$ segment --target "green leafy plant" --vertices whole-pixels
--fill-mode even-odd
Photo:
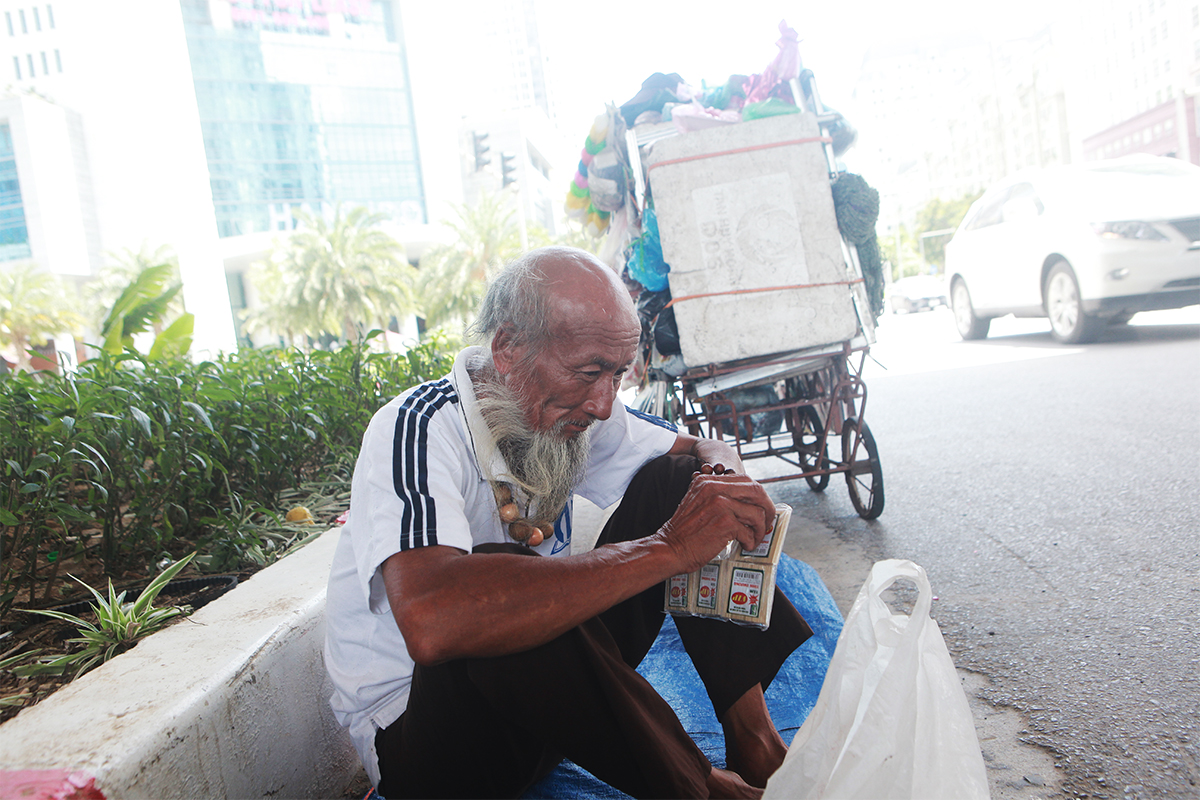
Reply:
[[[125,348],[133,348],[135,334],[158,329],[183,286],[176,279],[176,268],[170,262],[144,268],[117,297],[107,316],[101,324],[103,340],[102,349],[112,355],[120,354]],[[180,356],[186,353],[191,346],[195,315],[184,313],[170,326],[158,333],[150,355],[156,359],[171,355]]]
[[[170,266],[172,271],[171,283],[179,283],[178,259],[172,247],[166,244],[155,247],[146,239],[137,250],[127,247],[119,251],[110,251],[105,254],[105,263],[96,275],[83,286],[83,293],[90,311],[90,328],[103,330],[103,322],[109,312],[116,304],[117,299],[146,269],[165,264]],[[177,317],[185,312],[182,296],[178,295],[169,303],[164,318],[152,321],[151,326],[155,335],[162,332],[166,320]]]
[[[67,622],[76,627],[81,635],[68,642],[83,645],[82,649],[63,655],[43,658],[31,664],[14,667],[13,672],[20,677],[42,674],[61,674],[72,672],[75,677],[127,650],[139,641],[163,628],[169,622],[186,612],[180,607],[157,608],[152,604],[161,591],[192,559],[194,554],[189,554],[163,571],[130,603],[125,602],[126,591],[117,594],[110,579],[107,598],[94,588],[80,581],[96,599],[92,607],[97,619],[94,623],[64,612],[52,610],[35,610],[31,612]]]
[[[296,348],[246,349],[201,363],[169,356],[159,360],[128,350],[115,355],[104,352],[68,375],[16,373],[0,377],[0,616],[14,605],[44,605],[74,585],[63,576],[72,563],[97,562],[108,576],[142,568],[163,554],[200,551],[193,563],[205,570],[231,570],[271,563],[295,546],[297,531],[277,524],[292,505],[307,505],[321,523],[331,523],[344,506],[350,471],[369,418],[382,405],[409,386],[446,374],[453,362],[444,340],[434,339],[400,355],[382,350],[373,333],[337,350],[306,352]],[[321,503],[296,495],[296,491],[319,484]]]

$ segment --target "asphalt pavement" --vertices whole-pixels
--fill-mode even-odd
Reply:
[[[837,475],[823,494],[811,493],[803,481],[771,484],[772,495],[796,508],[788,552],[814,566],[845,610],[875,559],[910,558],[926,568],[937,597],[933,611],[971,696],[995,797],[1200,797],[1200,643],[1197,607],[1200,597],[1200,314],[1194,309],[1139,315],[1132,325],[1112,329],[1096,344],[1065,347],[1052,342],[1045,320],[997,320],[985,342],[958,342],[947,311],[884,318],[869,369],[866,418],[878,442],[888,502],[880,519],[867,523],[856,516]],[[751,472],[770,473],[772,466],[755,462]]]

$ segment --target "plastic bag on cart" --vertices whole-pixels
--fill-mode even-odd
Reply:
[[[801,113],[801,109],[796,105],[775,97],[771,97],[763,101],[746,105],[742,111],[742,120],[751,121],[776,116]]]
[[[627,126],[633,126],[641,113],[648,111],[660,112],[666,102],[676,102],[680,99],[676,89],[685,82],[678,73],[665,74],[656,72],[644,80],[640,89],[635,96],[620,106],[620,112]]]
[[[761,385],[727,390],[722,395],[733,404],[719,403],[714,406],[714,414],[718,416],[731,413],[735,406],[738,411],[737,437],[747,441],[778,432],[783,421],[783,411],[778,409],[750,413],[754,409],[779,404],[780,398],[772,385]],[[724,435],[734,435],[734,422],[732,418],[719,421]]]
[[[864,798],[973,800],[989,798],[988,780],[967,700],[937,624],[929,616],[931,590],[924,569],[909,560],[877,561],[847,616],[815,707],[795,736],[782,766],[769,780],[763,798]],[[909,579],[920,591],[912,615],[892,614],[880,595],[898,579]]]
[[[756,103],[767,99],[778,85],[798,77],[802,66],[799,50],[799,34],[787,25],[786,21],[781,21],[778,27],[781,36],[776,44],[780,51],[761,74],[750,77],[745,86],[746,104]]]
[[[668,274],[671,268],[664,260],[655,210],[651,206],[645,209],[642,216],[642,235],[630,243],[629,252],[626,265],[631,277],[651,292],[661,292],[668,287]]]
[[[665,307],[672,297],[668,288],[660,291],[642,291],[637,298],[637,308],[643,331],[643,337],[652,342],[660,355],[668,356],[680,353],[679,337],[673,309]]]

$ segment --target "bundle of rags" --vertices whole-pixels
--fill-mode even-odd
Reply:
[[[877,317],[883,312],[884,283],[881,260],[875,228],[879,213],[879,193],[857,174],[844,173],[831,186],[838,226],[843,235],[856,246],[872,313]]]

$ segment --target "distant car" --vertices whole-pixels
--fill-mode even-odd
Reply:
[[[917,275],[899,279],[890,285],[886,291],[888,306],[894,312],[911,313],[947,305],[947,298],[945,284],[941,276],[925,275]]]
[[[987,336],[991,319],[1008,314],[1024,317],[1049,317],[1053,337],[1066,344],[1093,340],[1106,324],[1124,324],[1139,311],[1184,307],[1200,303],[1200,168],[1172,158],[1133,156],[1126,158],[1020,172],[990,188],[969,210],[946,249],[946,273],[956,325],[963,339],[981,339]]]

